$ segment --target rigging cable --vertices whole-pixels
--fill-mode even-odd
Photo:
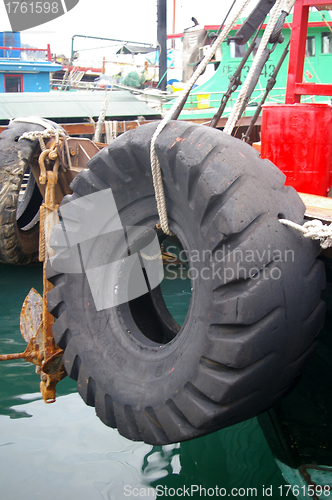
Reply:
[[[271,12],[270,18],[267,24],[265,31],[251,67],[244,83],[241,89],[231,113],[224,128],[224,132],[230,135],[232,132],[240,115],[240,111],[246,98],[247,92],[249,88],[256,69],[257,68],[262,56],[265,49],[273,32],[275,26],[281,13],[283,0],[277,0]]]
[[[164,118],[159,124],[151,140],[150,149],[150,154],[151,168],[154,188],[161,228],[164,233],[168,235],[173,235],[169,228],[166,206],[165,196],[163,186],[161,169],[155,148],[156,139],[181,105],[184,99],[186,99],[192,87],[213,56],[220,45],[225,39],[242,12],[252,0],[242,0],[241,4],[238,9],[235,10],[230,20],[225,24],[223,29],[210,48],[202,62],[201,62],[192,76],[185,86],[178,98],[166,114]],[[227,15],[225,21],[227,18],[235,2],[233,2],[232,6]]]

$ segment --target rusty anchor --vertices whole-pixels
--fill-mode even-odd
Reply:
[[[44,201],[40,209],[40,226],[39,259],[43,264],[43,297],[32,287],[23,304],[20,319],[20,328],[22,336],[27,343],[27,347],[23,353],[0,355],[0,361],[19,359],[24,359],[36,365],[36,372],[41,376],[40,389],[43,398],[46,403],[51,403],[55,401],[55,388],[57,383],[66,376],[62,361],[63,352],[55,343],[53,338],[52,329],[54,318],[49,312],[47,306],[47,292],[54,287],[46,278],[46,267],[48,258],[52,256],[52,250],[47,246],[53,226],[59,222],[57,211],[59,206],[56,202],[55,189],[58,179],[58,172],[60,161],[58,153],[58,145],[54,142],[51,146],[43,151],[39,157],[40,175],[39,182],[46,185]],[[45,168],[45,160],[48,160],[48,168],[52,168],[53,163],[53,171]]]

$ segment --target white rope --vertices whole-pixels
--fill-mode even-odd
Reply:
[[[118,124],[117,120],[112,120],[114,121],[105,121],[104,125],[105,127],[106,141],[108,145],[112,140],[116,139],[118,130]]]
[[[22,117],[16,118],[11,120],[10,123],[15,122],[27,123],[39,125],[45,128],[46,129],[50,127],[50,124],[46,122],[43,118],[32,116],[28,116],[30,117]]]
[[[112,138],[113,140],[116,139],[117,135],[118,124],[117,120],[113,120],[112,123]]]
[[[160,251],[159,250],[157,254],[151,256],[146,254],[141,251],[140,250],[140,254],[143,259],[147,261],[153,261],[162,258],[162,255]]]
[[[109,92],[106,88],[106,93],[103,101],[98,119],[96,126],[94,135],[93,140],[93,142],[98,142],[101,140],[102,132],[102,128],[104,123],[110,98],[110,96],[113,90],[113,83]]]
[[[34,141],[38,138],[41,150],[41,151],[45,151],[46,147],[44,139],[48,139],[55,136],[56,144],[59,145],[59,136],[65,139],[69,135],[62,129],[58,129],[48,124],[46,129],[43,131],[37,131],[25,132],[20,136],[18,140],[20,141],[25,139]],[[69,149],[68,144],[66,140],[64,140],[65,147],[67,156],[68,164],[71,168],[71,161]]]
[[[158,158],[155,149],[155,145],[157,138],[168,122],[170,121],[173,114],[178,108],[183,98],[190,90],[210,61],[220,45],[225,39],[242,12],[251,0],[242,0],[241,4],[230,19],[225,25],[223,29],[210,48],[192,76],[186,84],[177,99],[168,111],[163,119],[159,124],[151,140],[150,151],[151,168],[156,201],[161,228],[165,234],[172,235],[172,233],[169,228],[164,191],[163,187],[161,170]]]
[[[307,222],[302,226],[286,219],[279,219],[279,222],[285,225],[293,228],[303,233],[305,238],[309,238],[315,240],[319,240],[321,248],[325,249],[331,247],[332,247],[332,224],[325,225],[319,220],[312,220]]]
[[[12,120],[11,122],[20,122],[25,123],[36,124],[44,127],[46,129],[42,131],[35,131],[25,132],[19,137],[18,141],[25,140],[23,139],[34,141],[38,139],[40,145],[41,151],[45,151],[46,147],[44,139],[48,139],[55,136],[56,144],[59,145],[59,137],[62,137],[64,139],[68,136],[67,132],[62,128],[56,128],[51,125],[45,121],[41,118],[37,117],[31,117],[23,118],[25,117]],[[68,143],[64,140],[66,154],[69,167],[71,169],[72,165]],[[63,166],[64,170],[67,167]]]
[[[106,143],[108,144],[110,143],[112,139],[111,138],[111,121],[109,121],[105,120],[104,127],[105,127]]]
[[[40,138],[50,138],[56,135],[57,130],[53,127],[48,126],[44,131],[37,131],[25,132],[20,136],[19,141],[26,139],[33,141]]]
[[[20,136],[18,140],[20,141],[25,139],[33,141],[39,138],[40,145],[42,150],[45,150],[45,145],[43,139],[48,138],[55,137],[58,145],[59,140],[59,136],[64,137],[68,136],[63,128],[56,128],[51,125],[47,121],[42,118],[38,117],[31,116],[29,117],[22,117],[11,120],[10,123],[16,122],[23,123],[35,124],[44,127],[45,131],[35,131],[25,132]]]
[[[239,113],[246,96],[249,87],[257,66],[266,47],[282,9],[282,4],[285,0],[278,0],[271,11],[270,17],[268,22],[263,36],[249,72],[242,86],[236,101],[233,107],[230,115],[224,128],[223,132],[230,135],[237,122],[239,117]]]

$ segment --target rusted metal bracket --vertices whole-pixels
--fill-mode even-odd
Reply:
[[[46,143],[42,142],[41,147],[42,151],[37,159],[31,162],[30,167],[44,200],[40,208],[39,259],[43,264],[43,297],[35,289],[31,289],[24,302],[20,318],[20,329],[27,346],[23,353],[0,355],[0,361],[19,359],[24,359],[36,365],[36,372],[41,376],[40,389],[43,398],[46,403],[55,402],[55,386],[66,374],[62,362],[63,351],[55,344],[52,332],[54,317],[49,313],[47,305],[47,293],[54,287],[46,278],[46,271],[47,261],[55,252],[48,246],[53,226],[59,223],[58,212],[59,204],[64,196],[71,193],[69,185],[75,176],[86,166],[89,159],[99,151],[99,147],[88,139],[74,138],[57,134],[55,138],[49,139]]]
[[[40,174],[39,183],[46,185],[44,202],[40,208],[40,226],[39,259],[43,264],[43,298],[35,289],[31,289],[24,302],[20,318],[20,327],[23,338],[28,344],[26,349],[23,353],[0,355],[0,360],[24,359],[36,365],[36,372],[41,376],[40,389],[43,398],[46,403],[55,402],[55,386],[66,374],[62,362],[63,351],[55,344],[52,331],[52,326],[55,318],[49,313],[47,305],[47,294],[54,286],[46,279],[46,271],[47,259],[52,256],[52,250],[48,245],[53,226],[59,222],[57,211],[60,206],[56,203],[55,190],[58,180],[58,172],[60,164],[60,157],[59,144],[53,142],[50,147],[44,150],[39,157]]]

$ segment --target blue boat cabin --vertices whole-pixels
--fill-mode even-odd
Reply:
[[[9,92],[50,92],[50,74],[62,68],[60,65],[53,63],[49,46],[45,49],[23,48],[21,45],[20,32],[0,32],[0,93]],[[26,52],[37,54],[41,52],[41,60],[32,60],[26,58]],[[42,60],[43,57],[48,60]]]

